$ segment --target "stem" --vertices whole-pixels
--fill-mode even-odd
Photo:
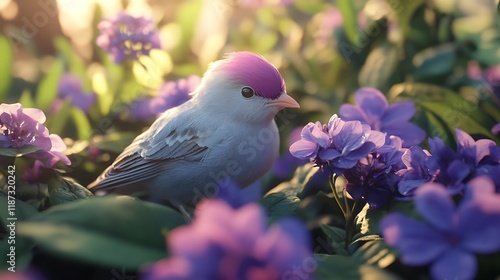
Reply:
[[[334,198],[338,205],[345,219],[347,220],[346,211],[346,210],[336,190],[335,181],[336,183],[337,175],[335,174],[329,177],[330,184],[333,194]]]
[[[365,205],[364,200],[355,200],[351,211],[349,217],[346,218],[346,229],[345,248],[347,249],[350,242],[351,242],[352,238],[354,235],[354,228],[355,230],[354,220],[364,206]]]

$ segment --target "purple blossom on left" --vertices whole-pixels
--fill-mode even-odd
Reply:
[[[115,63],[122,63],[127,57],[137,61],[140,55],[149,55],[150,49],[158,49],[161,47],[159,35],[152,20],[147,19],[144,17],[134,17],[120,11],[114,18],[104,18],[98,25],[101,34],[97,37],[97,45],[106,51],[111,54],[112,58]]]
[[[37,151],[27,154],[28,156],[47,159],[46,166],[51,167],[60,161],[68,165],[72,163],[64,153],[66,146],[63,141],[58,135],[50,134],[48,130],[43,124],[46,119],[45,115],[41,110],[34,108],[23,108],[20,103],[10,104],[1,103],[0,108],[0,147],[7,148],[20,149],[31,146],[38,147]]]

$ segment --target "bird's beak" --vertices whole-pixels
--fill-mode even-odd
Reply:
[[[300,108],[300,106],[296,100],[295,100],[291,97],[285,92],[282,92],[282,93],[279,98],[272,100],[268,101],[267,104],[269,105],[276,106],[284,108]]]

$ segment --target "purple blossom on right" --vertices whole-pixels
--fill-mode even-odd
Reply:
[[[72,106],[79,108],[84,112],[88,113],[91,107],[96,101],[96,94],[93,92],[84,92],[82,82],[79,78],[71,74],[65,74],[60,78],[58,86],[58,97],[55,101],[51,109],[53,111],[58,111],[62,105],[65,100],[68,100]]]
[[[161,47],[159,34],[155,28],[153,21],[142,17],[135,17],[120,11],[114,18],[104,18],[98,25],[100,33],[97,39],[97,45],[106,51],[111,54],[113,61],[118,64],[129,58],[136,60],[142,55],[149,55],[150,49],[158,49]]]
[[[492,181],[486,177],[476,177],[468,183],[466,189],[466,195],[458,206],[454,205],[452,198],[442,185],[435,183],[428,183],[417,189],[414,200],[417,211],[423,217],[423,221],[416,220],[399,213],[390,213],[383,218],[380,224],[380,228],[386,243],[400,251],[401,262],[406,265],[417,266],[431,264],[430,270],[431,276],[435,279],[473,279],[477,271],[477,260],[474,254],[490,254],[500,251],[500,195],[496,193]]]
[[[371,130],[369,126],[358,121],[344,121],[335,114],[330,119],[328,125],[323,125],[319,122],[314,123],[310,122],[302,129],[301,135],[301,139],[290,146],[289,150],[292,155],[300,159],[307,159],[319,166],[325,171],[341,175],[347,170],[354,167],[358,161],[377,149],[383,146],[385,142],[385,135],[378,131]]]
[[[340,107],[339,116],[343,119],[349,121],[356,120],[370,125],[371,129],[387,133],[387,137],[394,135],[400,137],[403,142],[403,147],[407,148],[421,143],[424,139],[426,135],[425,131],[410,121],[416,111],[414,103],[407,101],[396,102],[389,105],[384,95],[378,90],[374,88],[365,87],[357,90],[354,96],[355,100],[355,105],[349,104],[344,104]]]

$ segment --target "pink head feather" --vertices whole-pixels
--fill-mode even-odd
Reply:
[[[233,77],[239,82],[254,89],[256,95],[270,99],[277,99],[281,94],[281,92],[286,92],[286,87],[285,82],[278,70],[271,64],[261,56],[250,52],[236,52],[234,53],[229,53],[217,68],[217,70],[226,73],[229,77]]]

